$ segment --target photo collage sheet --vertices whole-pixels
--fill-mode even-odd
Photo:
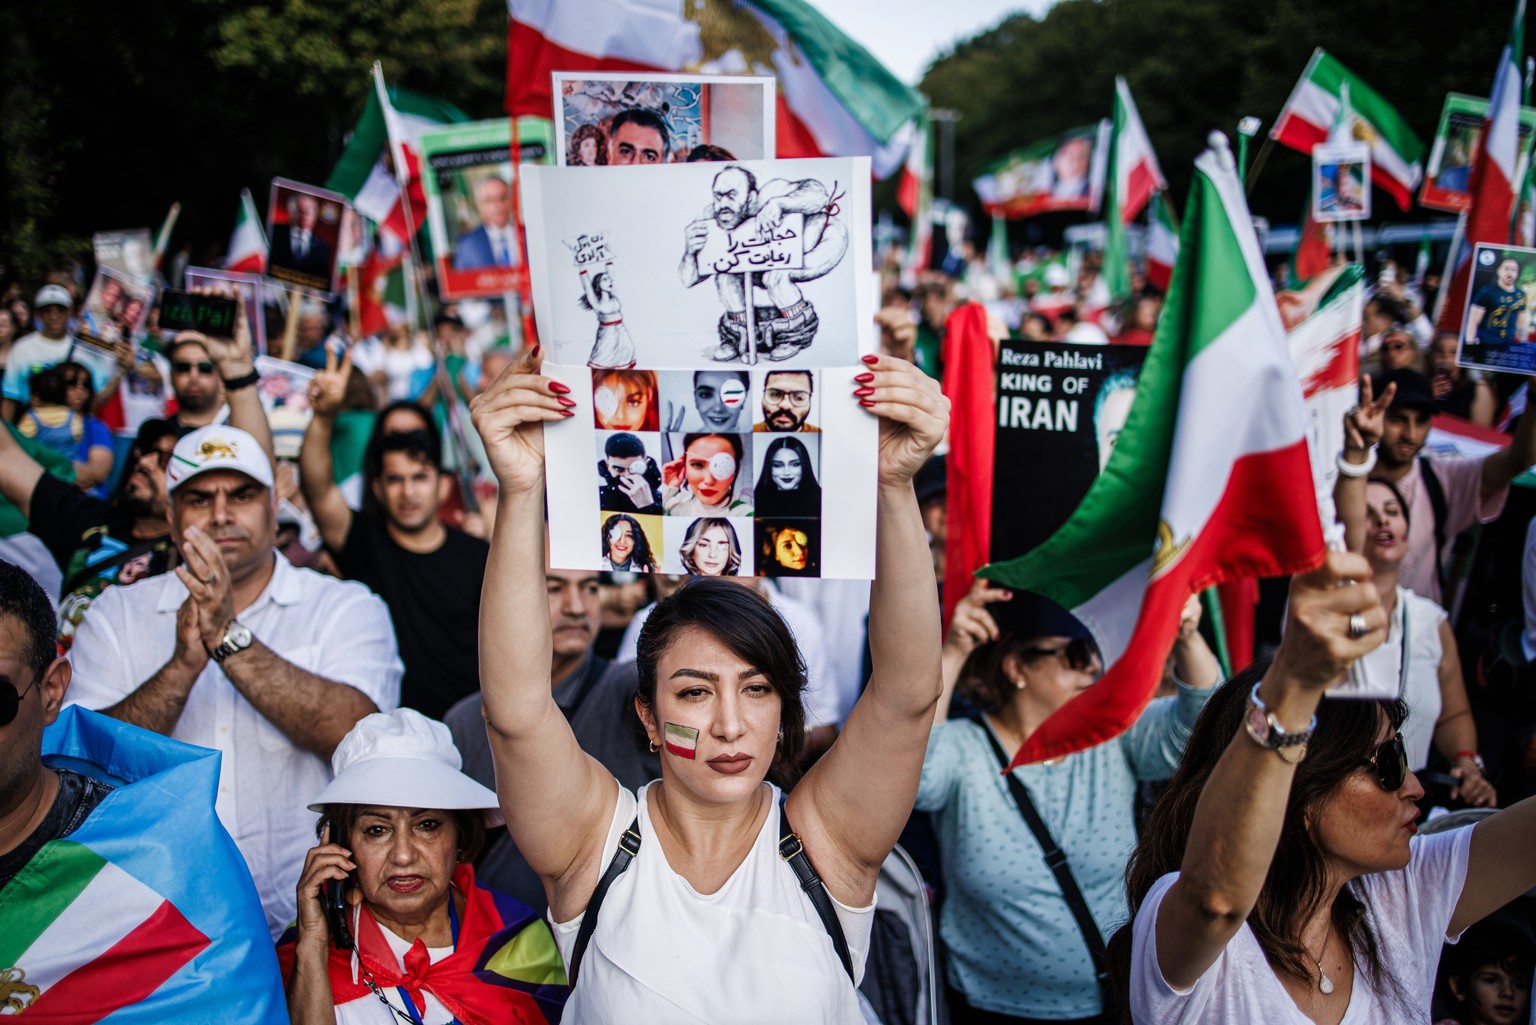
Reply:
[[[672,104],[677,82],[613,84],[602,96],[662,98],[645,119],[587,104],[582,122],[557,105],[585,92],[563,87],[557,75],[555,124],[563,130],[557,166],[524,169],[523,198],[534,302],[546,373],[569,387],[575,415],[545,432],[552,563],[573,568],[697,575],[871,578],[873,573],[878,422],[851,397],[860,357],[875,350],[869,221],[868,159],[767,160],[742,158],[743,143],[713,122],[720,110],[768,109],[772,80],[689,81],[691,105]],[[610,163],[577,166],[569,160],[584,124],[603,124]],[[674,145],[718,148],[706,158],[672,160]],[[757,90],[757,103],[721,99],[728,89]],[[757,119],[756,130],[771,133],[772,118]],[[666,118],[675,108],[685,115],[676,127]],[[771,137],[750,153],[772,152]]]

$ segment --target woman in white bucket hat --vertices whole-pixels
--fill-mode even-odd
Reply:
[[[308,807],[322,815],[316,829],[322,842],[308,853],[298,886],[298,920],[278,944],[293,1021],[336,1025],[545,1022],[566,999],[565,975],[548,928],[531,908],[476,882],[471,862],[483,843],[486,825],[500,825],[496,794],[465,775],[447,727],[410,709],[364,716],[339,744],[332,758],[334,778]]]

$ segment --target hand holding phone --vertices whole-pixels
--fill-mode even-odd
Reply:
[[[321,901],[332,941],[338,950],[347,951],[354,949],[354,941],[347,920],[348,907],[345,896],[347,880],[341,879],[333,879],[326,882],[321,894]]]

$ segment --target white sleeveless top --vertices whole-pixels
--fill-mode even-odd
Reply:
[[[728,1023],[734,1025],[793,1022],[856,1025],[863,1021],[855,988],[844,971],[825,928],[791,868],[778,854],[777,808],[771,809],[747,856],[715,894],[701,894],[671,868],[651,825],[645,795],[649,784],[638,792],[640,852],[608,891],[579,970],[579,982],[565,1008],[562,1020],[572,1023]],[[834,900],[857,978],[862,978],[872,930],[874,905],[851,909]],[[637,797],[620,786],[616,810],[603,846],[602,871],[606,871],[621,834],[636,816]],[[584,914],[564,923],[550,922],[555,939],[567,968]],[[779,801],[779,788],[771,787],[774,805]]]

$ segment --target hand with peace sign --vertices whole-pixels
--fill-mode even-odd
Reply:
[[[1344,419],[1345,439],[1344,451],[1346,460],[1351,463],[1362,463],[1366,461],[1366,452],[1378,444],[1384,432],[1386,413],[1396,393],[1396,383],[1389,384],[1379,397],[1373,397],[1373,382],[1370,374],[1362,377],[1360,397],[1360,404],[1347,411]],[[1359,458],[1349,458],[1353,454],[1357,454]]]
[[[350,347],[341,355],[339,362],[334,348],[325,346],[326,367],[316,372],[309,385],[309,397],[315,416],[333,419],[341,409],[352,368],[352,355]]]

